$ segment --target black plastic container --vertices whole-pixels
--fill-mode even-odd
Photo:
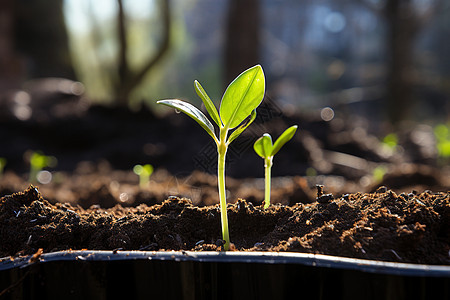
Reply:
[[[40,255],[39,261],[31,263],[30,257],[12,260],[4,259],[0,264],[0,299],[211,299],[396,299],[450,299],[450,266],[425,265],[394,263],[298,253],[248,252],[177,252],[111,251],[65,251]]]

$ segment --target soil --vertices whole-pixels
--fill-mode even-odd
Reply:
[[[121,107],[94,106],[78,95],[28,89],[31,100],[27,107],[28,119],[20,115],[14,95],[0,95],[0,156],[8,160],[0,182],[0,257],[27,255],[68,249],[111,250],[169,250],[222,251],[216,172],[216,149],[207,134],[190,118],[172,113],[162,116],[144,107],[137,112]],[[330,122],[320,119],[320,111],[303,114],[280,109],[268,96],[257,110],[257,119],[230,147],[227,157],[226,181],[231,239],[236,251],[286,251],[316,253],[399,262],[450,265],[450,168],[447,159],[438,156],[432,127],[409,123],[398,131],[398,146],[389,149],[380,141],[386,133],[381,123],[368,122],[366,118],[336,114]],[[265,211],[260,204],[264,197],[263,161],[252,150],[253,141],[267,131],[275,138],[293,124],[299,125],[298,132],[275,157],[272,169],[272,205]],[[49,184],[38,183],[29,188],[27,156],[32,149],[57,157],[58,165],[48,169],[54,177]],[[147,187],[139,188],[137,176],[131,171],[134,164],[154,164],[155,170]],[[381,166],[385,173],[382,179],[375,178],[374,171]],[[316,185],[323,185],[324,195],[316,190]]]
[[[450,193],[426,191],[397,194],[383,186],[373,193],[362,193],[348,194],[335,198],[330,194],[323,194],[323,186],[317,188],[316,201],[307,204],[299,203],[292,206],[275,204],[264,210],[261,205],[256,206],[243,199],[227,206],[233,250],[238,251],[280,251],[301,252],[409,263],[450,265]],[[50,204],[35,186],[31,186],[25,191],[2,197],[0,201],[0,257],[24,255],[62,250],[135,250],[158,251],[174,250],[223,251],[220,230],[220,214],[218,205],[198,207],[186,198],[171,197],[161,203],[150,206],[143,204],[133,207],[124,207],[120,205],[107,209],[94,205],[87,209],[65,203]]]

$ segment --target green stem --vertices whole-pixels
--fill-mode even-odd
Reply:
[[[149,177],[150,176],[146,175],[141,174],[140,177],[140,186],[141,188],[145,188],[148,184],[149,181]]]
[[[39,168],[38,168],[31,166],[30,168],[29,179],[30,183],[32,183],[36,184],[37,182],[37,175],[41,169]]]
[[[266,158],[265,159],[265,200],[264,209],[266,209],[268,208],[270,204],[271,184],[271,176],[272,158],[274,157],[270,156]]]
[[[230,242],[228,226],[227,209],[226,193],[225,184],[225,160],[227,149],[227,145],[223,142],[222,138],[218,145],[218,183],[220,206],[221,213],[222,235],[224,242],[225,240],[224,248],[226,251],[229,250]]]

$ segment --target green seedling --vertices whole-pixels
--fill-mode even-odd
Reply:
[[[373,180],[377,183],[381,183],[387,171],[386,167],[384,166],[378,166],[373,170],[372,174]]]
[[[384,151],[386,151],[386,153],[394,154],[394,153],[398,148],[398,137],[396,133],[390,133],[384,137],[381,141],[381,144]]]
[[[29,181],[35,183],[38,181],[38,175],[44,168],[48,167],[52,167],[56,166],[57,162],[57,159],[53,156],[47,156],[39,152],[32,152],[30,158],[30,166]]]
[[[298,127],[297,125],[294,125],[285,130],[277,140],[272,145],[272,139],[270,134],[266,133],[261,137],[254,143],[254,149],[256,153],[264,159],[265,175],[265,200],[264,209],[268,208],[270,204],[271,184],[271,168],[273,164],[273,158],[276,153],[280,150],[285,143],[292,139]]]
[[[197,122],[212,138],[217,146],[218,158],[218,186],[221,215],[222,235],[224,242],[224,249],[229,251],[230,242],[228,226],[225,181],[225,159],[228,147],[256,118],[256,109],[262,101],[265,93],[265,79],[262,67],[257,65],[240,74],[237,78],[233,80],[227,88],[222,98],[219,110],[218,112],[214,104],[198,81],[194,81],[195,90],[203,102],[209,114],[220,130],[216,137],[215,128],[206,116],[198,109],[194,106],[186,102],[174,99],[170,100],[160,100],[157,103],[171,107],[186,114]]]
[[[390,149],[394,149],[398,144],[398,138],[396,134],[394,133],[390,133],[383,138],[382,143],[387,147]]]
[[[5,166],[7,162],[6,158],[2,157],[0,157],[0,177],[2,177],[4,169]]]
[[[436,139],[437,144],[436,145],[438,152],[439,157],[446,159],[450,158],[450,126],[448,126],[444,124],[439,124],[434,128],[434,132]]]
[[[153,166],[149,164],[141,165],[137,164],[139,165],[135,165],[133,169],[133,172],[139,176],[139,184],[141,188],[148,186],[149,180],[150,177],[154,170],[154,168]]]

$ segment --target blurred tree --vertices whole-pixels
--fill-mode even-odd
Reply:
[[[0,87],[5,88],[19,87],[23,80],[39,77],[62,77],[74,79],[75,75],[72,66],[69,53],[67,34],[63,16],[63,0],[31,0],[27,1],[1,0],[0,6]]]
[[[143,80],[145,76],[156,64],[163,56],[169,48],[170,37],[171,19],[169,0],[161,0],[159,4],[160,14],[162,18],[162,40],[156,52],[138,69],[133,71],[130,67],[128,52],[127,34],[127,30],[126,26],[127,22],[122,0],[117,0],[118,6],[117,24],[118,26],[117,32],[118,36],[119,49],[118,62],[118,80],[113,84],[115,90],[116,104],[122,106],[127,106],[128,104],[130,94],[137,85]]]
[[[409,117],[413,108],[414,100],[414,87],[419,83],[420,79],[416,78],[414,59],[414,45],[419,34],[426,22],[430,20],[434,13],[442,4],[442,0],[432,0],[419,2],[412,0],[385,0],[384,5],[380,5],[383,1],[368,1],[363,1],[370,6],[384,17],[386,23],[387,35],[387,85],[386,106],[388,120],[395,126]]]
[[[229,0],[227,17],[225,47],[225,82],[228,84],[238,75],[243,71],[256,64],[260,63],[260,14],[260,0]]]
[[[15,42],[16,51],[25,56],[27,65],[27,73],[29,77],[51,77],[56,76],[74,79],[75,75],[69,54],[68,39],[63,13],[63,0],[20,0],[15,2],[14,30]]]
[[[21,79],[24,75],[24,68],[22,60],[14,51],[15,46],[14,31],[14,0],[4,0],[0,2],[0,91],[11,88],[17,88]]]

